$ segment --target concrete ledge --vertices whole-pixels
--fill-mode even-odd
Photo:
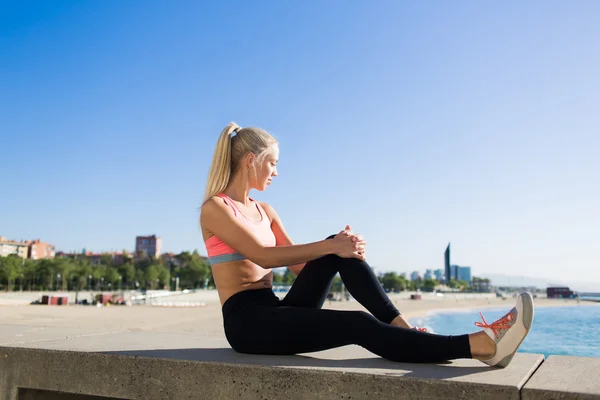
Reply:
[[[404,364],[390,362],[377,357],[356,346],[347,346],[338,349],[298,356],[254,356],[239,354],[229,348],[141,350],[124,350],[107,353],[0,347],[0,400],[18,400],[18,388],[63,392],[123,399],[163,400],[168,399],[370,399],[374,398],[397,399],[433,398],[454,399],[520,399],[520,390],[544,359],[542,355],[518,354],[507,369],[493,369],[472,360],[462,360],[445,364]]]
[[[524,387],[522,391],[522,399],[527,400],[543,400],[554,399],[585,400],[600,399],[600,358],[596,358],[565,356],[549,356]]]

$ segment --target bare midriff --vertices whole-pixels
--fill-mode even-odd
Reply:
[[[271,269],[266,269],[248,259],[219,263],[211,266],[214,280],[220,300],[221,306],[232,296],[242,291],[268,288],[272,288],[273,274]],[[252,202],[255,204],[251,207],[247,208],[240,204],[235,204],[234,207],[244,218],[254,224],[262,223],[264,218],[269,218],[262,214],[256,202]],[[205,242],[215,235],[203,227],[202,235]],[[234,201],[227,197],[232,204]],[[270,220],[266,221],[270,224]]]
[[[273,275],[272,270],[263,268],[249,260],[242,260],[216,264],[212,266],[212,270],[213,276],[221,304],[221,306],[232,296],[240,291],[272,288]]]

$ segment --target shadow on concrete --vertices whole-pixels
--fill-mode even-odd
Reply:
[[[101,352],[104,354],[192,361],[255,365],[270,367],[299,367],[341,370],[348,369],[362,369],[378,374],[427,379],[442,379],[469,375],[495,370],[486,366],[459,366],[450,362],[445,362],[432,364],[410,363],[402,363],[386,360],[379,357],[350,359],[325,359],[302,355],[279,356],[275,355],[255,355],[238,353],[230,348],[192,348],[188,349],[131,350]]]

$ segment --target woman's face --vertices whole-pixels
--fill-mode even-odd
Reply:
[[[279,156],[279,152],[278,145],[276,144],[271,146],[268,151],[261,164],[256,166],[256,170],[255,181],[252,186],[258,190],[263,191],[271,184],[273,177],[278,176],[277,169],[277,165]]]

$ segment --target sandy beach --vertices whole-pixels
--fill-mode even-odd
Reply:
[[[107,334],[131,332],[157,332],[190,334],[210,340],[224,340],[221,310],[218,300],[215,296],[203,293],[204,299],[201,306],[189,307],[125,306],[106,306],[102,307],[74,305],[62,306],[28,305],[8,305],[0,306],[0,345],[41,345],[45,341]],[[394,304],[409,320],[427,315],[432,312],[476,309],[483,308],[504,308],[508,311],[514,304],[514,298],[501,299],[493,297],[469,299],[461,298],[439,298],[416,300],[410,300],[403,298],[393,300]],[[567,306],[598,307],[600,303],[566,300],[538,298],[535,302],[536,307],[562,307]],[[324,309],[351,310],[365,310],[357,301],[327,301],[324,305]],[[473,311],[474,322],[480,317]]]

